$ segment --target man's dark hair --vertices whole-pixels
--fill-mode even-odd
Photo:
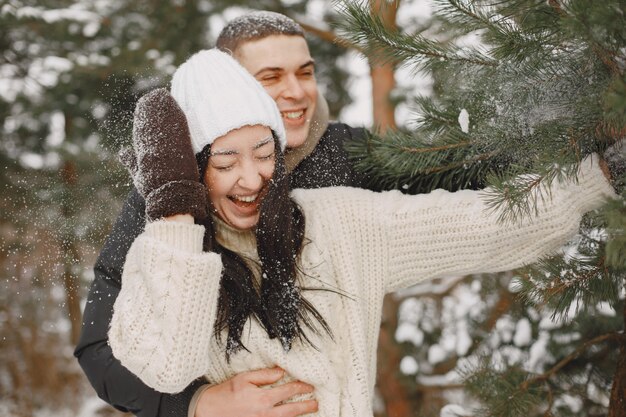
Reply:
[[[290,18],[280,13],[265,11],[255,11],[234,19],[227,24],[220,33],[216,42],[216,47],[224,52],[228,52],[234,55],[239,47],[245,42],[257,40],[273,35],[304,36],[304,31],[300,25]]]

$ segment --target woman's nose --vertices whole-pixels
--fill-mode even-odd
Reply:
[[[252,162],[248,162],[243,165],[240,176],[238,181],[238,185],[246,189],[254,191],[258,190],[262,187],[263,179],[260,169]]]

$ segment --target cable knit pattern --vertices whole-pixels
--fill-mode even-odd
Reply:
[[[122,363],[157,390],[170,392],[181,389],[203,372],[209,381],[219,383],[241,372],[279,365],[287,372],[284,381],[298,379],[315,385],[314,397],[320,402],[317,417],[371,417],[376,362],[376,349],[382,302],[385,293],[427,279],[446,275],[507,270],[522,266],[556,250],[577,231],[582,214],[601,205],[603,199],[615,195],[598,167],[584,163],[578,181],[553,186],[551,199],[540,202],[536,216],[514,224],[498,224],[496,213],[489,213],[480,192],[468,191],[453,193],[440,191],[411,197],[398,192],[376,193],[360,189],[340,188],[294,191],[292,195],[306,213],[306,242],[301,255],[303,296],[312,302],[329,323],[335,338],[313,334],[309,336],[318,350],[298,342],[286,354],[277,340],[270,340],[256,320],[248,320],[241,340],[251,352],[240,351],[226,363],[223,346],[212,337],[220,267],[219,260],[209,254],[199,254],[193,241],[196,226],[151,224],[131,248],[124,271],[123,288],[117,303],[111,329],[111,344]],[[217,237],[224,245],[255,256],[255,246],[252,234],[231,230],[219,222]]]
[[[220,255],[202,252],[203,226],[162,221],[147,224],[143,234],[138,237],[130,248],[124,268],[124,286],[114,305],[114,312],[109,333],[109,341],[114,355],[127,368],[148,385],[164,392],[178,392],[203,374],[202,370],[208,367],[209,359],[206,354],[212,334],[204,320],[214,321],[217,310],[215,304],[207,303],[207,299],[217,299],[222,266]]]

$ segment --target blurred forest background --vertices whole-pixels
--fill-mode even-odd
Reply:
[[[166,86],[177,65],[199,49],[211,47],[224,22],[252,9],[280,11],[301,23],[306,30],[321,89],[329,104],[332,117],[385,134],[413,129],[415,120],[410,117],[420,96],[438,98],[451,74],[434,67],[427,74],[387,61],[370,61],[361,54],[367,47],[341,37],[335,23],[346,18],[331,0],[273,0],[245,1],[193,0],[3,0],[0,5],[0,107],[2,140],[0,144],[0,243],[0,416],[83,417],[122,415],[97,400],[71,353],[80,331],[82,305],[92,278],[92,265],[131,184],[116,156],[120,146],[129,142],[133,108],[138,98],[155,87]],[[562,367],[573,369],[568,387],[558,386],[549,406],[564,416],[606,416],[618,344],[600,343],[585,356],[573,355],[572,341],[588,338],[588,334],[609,334],[622,328],[623,289],[616,303],[595,302],[586,312],[592,315],[577,321],[578,308],[565,315],[555,315],[553,309],[519,301],[519,272],[485,277],[452,277],[435,281],[389,296],[385,304],[379,348],[376,417],[472,415],[454,403],[470,406],[475,402],[462,389],[464,369],[476,358],[497,357],[548,378],[561,357],[572,356]],[[376,1],[360,4],[392,32],[409,33],[461,48],[479,43],[475,32],[450,30],[452,22],[433,12],[433,0]],[[463,130],[463,120],[457,111],[445,122]],[[425,189],[396,182],[391,186],[417,192]],[[547,6],[553,1],[533,1]],[[467,182],[466,188],[482,184]]]

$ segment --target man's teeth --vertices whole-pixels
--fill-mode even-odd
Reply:
[[[290,112],[284,112],[282,113],[285,118],[290,119],[297,119],[303,116],[304,112],[304,110],[300,110],[302,111]]]
[[[258,194],[254,194],[256,195],[248,196],[233,196],[233,199],[244,202],[249,203],[255,201],[258,196]]]

